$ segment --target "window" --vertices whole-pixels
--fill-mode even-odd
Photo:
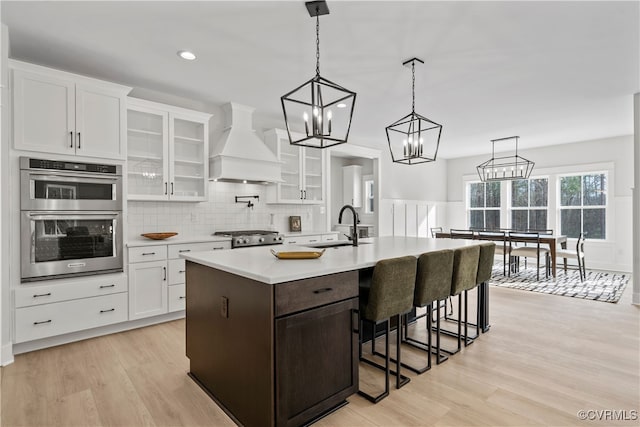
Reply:
[[[375,198],[374,193],[374,184],[373,175],[363,177],[364,186],[365,202],[365,213],[368,214],[374,213],[374,202]]]
[[[548,202],[548,178],[537,178],[539,179],[517,180],[511,181],[511,229],[520,231],[533,230],[547,230]]]
[[[469,184],[469,216],[468,221],[470,229],[484,229],[491,230],[500,228],[501,182],[494,182],[484,183],[480,182]]]
[[[560,217],[561,233],[573,238],[577,238],[581,232],[590,239],[606,239],[606,195],[607,173],[595,173],[591,174],[566,176],[560,177]]]

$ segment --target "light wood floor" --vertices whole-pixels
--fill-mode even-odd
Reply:
[[[358,396],[349,397],[350,404],[315,424],[321,426],[450,426],[473,425],[509,426],[538,425],[638,425],[638,421],[580,421],[576,415],[579,410],[639,411],[640,393],[640,308],[630,305],[631,284],[618,305],[500,288],[491,288],[491,331],[448,361],[419,376],[410,373],[411,382],[375,406]],[[184,320],[172,322],[16,356],[15,363],[3,368],[1,378],[2,426],[224,426],[234,424],[187,375],[189,363],[185,355]],[[361,385],[370,387],[369,380],[381,380],[380,372],[371,373],[361,363]],[[415,355],[407,353],[407,361]]]

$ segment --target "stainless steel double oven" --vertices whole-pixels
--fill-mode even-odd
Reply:
[[[121,166],[37,159],[20,157],[21,191],[21,282],[94,274],[123,271],[122,239],[122,215],[123,203]]]

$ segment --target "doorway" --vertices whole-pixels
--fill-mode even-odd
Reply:
[[[358,226],[358,234],[362,237],[376,237],[379,233],[380,169],[380,151],[360,146],[346,144],[332,148],[330,152],[327,179],[327,230],[338,231],[344,234],[350,234],[353,222],[349,214],[343,219],[342,224],[338,224],[338,218],[341,207],[348,204],[353,206],[357,212],[360,222]]]

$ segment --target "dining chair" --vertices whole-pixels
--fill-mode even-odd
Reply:
[[[436,238],[436,234],[438,233],[442,233],[443,232],[443,228],[441,227],[433,227],[431,228],[430,229],[431,237],[434,238]]]
[[[450,232],[450,238],[453,239],[473,239],[474,237],[474,231],[469,229],[451,229]]]
[[[503,275],[507,277],[507,260],[508,248],[507,233],[504,231],[484,231],[476,233],[475,238],[479,240],[486,240],[495,242],[495,255],[501,255],[503,260]]]
[[[556,258],[564,258],[564,271],[567,272],[567,260],[568,258],[577,260],[577,269],[579,270],[581,283],[586,279],[586,272],[584,256],[584,234],[580,232],[577,242],[575,251],[568,249],[560,249],[560,248],[556,250]]]
[[[519,257],[525,257],[525,269],[526,267],[526,257],[536,258],[537,281],[540,277],[539,271],[541,255],[544,255],[545,261],[545,276],[547,279],[549,275],[550,263],[549,249],[541,246],[540,237],[540,233],[536,232],[509,232],[509,258],[510,262],[509,275],[510,277],[512,271],[511,262],[513,257],[515,269],[519,269]],[[514,242],[522,243],[524,246],[515,246]]]

